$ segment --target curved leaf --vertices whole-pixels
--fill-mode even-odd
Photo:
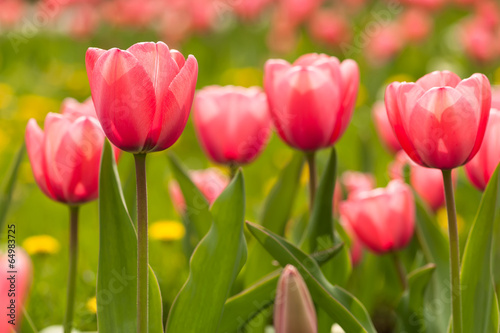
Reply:
[[[166,328],[168,333],[181,333],[196,332],[213,333],[217,332],[225,303],[233,283],[246,258],[246,244],[243,232],[244,212],[245,205],[244,182],[242,174],[238,172],[234,179],[217,199],[213,205],[211,212],[213,216],[213,224],[206,236],[200,241],[191,258],[190,265],[190,274],[187,281],[177,296],[171,308]]]
[[[12,195],[17,177],[18,171],[24,156],[26,148],[24,142],[16,154],[7,172],[6,173],[2,182],[0,185],[0,235],[4,229],[4,225],[6,218],[9,206],[11,202]]]
[[[491,268],[493,235],[495,220],[499,219],[500,197],[500,180],[498,175],[499,166],[492,176],[484,193],[474,222],[470,231],[463,257],[461,272],[462,309],[463,331],[468,332],[480,333],[498,332],[499,328],[498,313],[498,306],[496,298]]]
[[[315,302],[326,312],[345,330],[350,333],[365,332],[376,333],[369,315],[364,307],[357,299],[341,288],[331,285],[325,277],[315,260],[281,237],[276,235],[260,226],[247,222],[247,227],[254,236],[279,263],[283,266],[290,264],[295,266],[299,271],[303,277]]]

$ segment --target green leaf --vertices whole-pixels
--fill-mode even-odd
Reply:
[[[185,217],[191,222],[192,222],[196,231],[198,239],[203,238],[211,227],[212,219],[209,209],[209,204],[204,196],[192,181],[187,172],[178,160],[173,154],[169,154],[168,156],[174,176],[177,181],[185,199],[186,206]]]
[[[463,331],[468,332],[480,333],[485,332],[498,332],[499,328],[498,315],[498,307],[493,280],[491,267],[492,263],[492,247],[494,232],[495,220],[499,219],[500,195],[500,179],[498,175],[500,167],[496,167],[498,168],[492,176],[484,193],[474,222],[470,231],[466,246],[464,251],[461,272]]]
[[[451,315],[451,306],[448,300],[444,301],[442,299],[443,290],[450,293],[449,247],[448,240],[439,228],[437,223],[421,199],[414,193],[416,201],[416,216],[417,214],[416,233],[417,237],[427,262],[436,264],[436,271],[431,278],[430,285],[426,292],[425,303],[428,308],[435,306],[436,302],[439,302],[439,316],[432,311],[425,311],[427,333],[437,333],[446,332]]]
[[[99,333],[132,332],[137,329],[137,236],[133,224],[127,211],[120,183],[113,153],[110,144],[106,141],[102,154],[99,189],[99,260],[97,280],[97,314]],[[161,298],[154,274],[150,269],[150,287],[149,291],[150,301],[149,311],[150,319],[149,333],[158,333],[162,332]]]
[[[218,329],[225,303],[232,285],[246,258],[246,244],[243,232],[243,227],[245,208],[244,182],[242,174],[238,172],[234,179],[217,199],[213,205],[211,212],[213,219],[213,224],[206,236],[200,241],[191,258],[190,265],[190,274],[187,281],[177,296],[171,308],[167,324],[166,331],[170,333],[187,333],[194,332],[215,333]]]
[[[346,331],[351,333],[364,332],[376,332],[369,315],[366,310],[360,302],[350,294],[341,288],[330,284],[321,271],[319,266],[314,259],[281,237],[269,231],[258,225],[247,222],[247,227],[254,236],[275,259],[283,266],[290,264],[295,266],[299,271],[303,277],[315,302],[326,312]]]
[[[279,178],[273,187],[266,201],[261,221],[261,225],[274,232],[280,235],[284,234],[285,227],[289,218],[300,182],[300,177],[304,162],[303,154],[297,152],[281,173]],[[249,286],[276,268],[272,265],[272,257],[264,250],[260,244],[256,244],[249,252],[249,256],[244,279],[244,285]]]
[[[424,313],[424,294],[432,275],[436,267],[434,264],[428,264],[420,268],[419,268],[408,275],[408,290],[403,295],[397,308],[401,327],[400,327],[399,331],[403,331],[409,333],[413,333],[426,332]]]
[[[4,226],[9,206],[11,202],[12,196],[16,181],[18,172],[25,153],[26,148],[24,143],[23,143],[14,158],[0,186],[0,234],[4,230]]]

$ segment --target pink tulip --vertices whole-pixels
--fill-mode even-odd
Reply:
[[[340,63],[337,58],[321,54],[307,54],[296,60],[292,65],[283,60],[268,60],[265,67],[264,83],[274,124],[280,137],[291,146],[301,150],[310,151],[315,150],[333,145],[342,135],[346,129],[351,119],[355,104],[359,83],[359,71],[356,62],[348,59]]]
[[[379,188],[369,191],[356,192],[340,205],[340,213],[352,227],[361,241],[372,251],[379,254],[404,248],[410,241],[414,231],[415,217],[415,205],[413,195],[409,186],[399,180],[391,180],[386,188]]]
[[[24,14],[26,8],[26,4],[21,0],[0,0],[0,25],[4,25],[9,27],[14,25],[20,21]]]
[[[189,173],[193,182],[198,188],[210,205],[212,204],[223,191],[229,183],[229,178],[223,174],[218,169],[212,168],[204,170],[196,170]],[[171,181],[169,185],[169,190],[172,202],[175,208],[179,214],[184,214],[186,207],[186,203],[180,187],[176,181]],[[199,200],[196,198],[192,198],[194,201]]]
[[[10,254],[14,257],[9,257],[7,253],[0,254],[0,259],[2,263],[2,270],[0,276],[0,298],[3,308],[3,317],[0,323],[0,332],[4,333],[19,332],[22,320],[23,308],[27,298],[31,284],[33,272],[31,260],[28,254],[21,248],[17,247],[15,250],[15,254]],[[8,267],[8,266],[11,259],[15,261],[13,270]],[[15,311],[8,308],[13,300],[15,301]],[[11,289],[15,289],[15,296],[10,297],[9,294]],[[8,322],[14,319],[14,325]],[[11,288],[11,284],[15,284],[15,288]],[[9,273],[9,271],[14,271],[18,273]],[[10,317],[10,314],[14,314],[14,318]],[[14,275],[14,280],[9,279]]]
[[[372,190],[375,186],[376,182],[374,176],[371,174],[359,172],[351,171],[347,171],[342,174],[341,178],[341,182],[344,186],[347,192],[348,196],[350,196],[360,191],[367,191]]]
[[[351,38],[351,29],[347,20],[346,17],[333,10],[318,10],[312,17],[309,24],[309,29],[313,38],[328,45],[337,46],[344,42],[348,42]]]
[[[471,58],[479,62],[488,62],[497,58],[499,54],[497,45],[497,34],[495,30],[488,26],[486,22],[481,19],[472,19],[461,24],[459,31],[460,39],[466,54]]]
[[[189,116],[197,79],[198,67],[196,59],[191,55],[186,59],[177,50],[169,50],[168,46],[162,42],[154,43],[137,43],[127,50],[113,49],[107,51],[95,48],[89,48],[86,55],[86,65],[93,99],[98,117],[106,135],[113,144],[122,150],[134,153],[144,153],[164,150],[174,144],[183,131]]]
[[[428,10],[435,10],[439,9],[444,6],[444,4],[449,0],[403,0],[402,2],[406,4]]]
[[[233,10],[240,16],[245,18],[252,19],[256,18],[268,5],[275,0],[239,0],[232,3]]]
[[[49,113],[45,119],[45,124],[43,132],[33,118],[28,122],[26,133],[26,142],[28,154],[35,180],[42,191],[51,199],[68,204],[79,204],[96,199],[98,195],[98,183],[101,154],[105,136],[99,122],[92,114],[91,100],[81,104],[71,99],[63,101],[62,114]]]
[[[415,8],[412,8],[405,11],[400,17],[398,21],[401,29],[402,29],[404,38],[405,40],[413,42],[419,42],[426,39],[429,35],[432,30],[432,21],[429,12]]]
[[[401,29],[397,24],[392,22],[392,23],[380,27],[377,33],[374,33],[368,41],[365,50],[364,49],[365,56],[370,63],[375,66],[379,66],[384,64],[399,53],[404,46],[404,41]]]
[[[400,151],[396,156],[395,161],[390,165],[389,174],[392,179],[397,179],[404,180],[404,170],[405,166],[409,166],[409,180],[410,184],[427,205],[434,211],[436,211],[445,205],[445,198],[443,178],[442,173],[440,170],[423,167],[413,162],[404,151]],[[454,168],[452,172],[452,179],[455,185],[457,181],[457,172]]]
[[[472,184],[481,190],[485,189],[491,177],[500,161],[500,111],[496,109],[491,109],[488,123],[484,139],[481,147],[475,157],[465,165],[466,176],[467,175]]]
[[[212,86],[201,89],[196,95],[194,113],[194,125],[199,140],[205,152],[214,162],[224,164],[247,164],[256,158],[267,144],[271,131],[271,120],[269,114],[266,95],[258,87],[246,88],[230,86],[223,87]]]
[[[313,14],[316,9],[320,7],[321,3],[325,0],[279,0],[280,6],[278,10],[283,12],[286,18],[294,25],[299,24],[304,21]]]
[[[385,106],[384,102],[377,102],[373,107],[372,113],[376,129],[381,140],[384,144],[391,152],[395,153],[401,150],[401,146],[396,136],[389,120]]]
[[[274,308],[274,326],[276,333],[317,333],[317,325],[316,312],[310,294],[304,281],[297,269],[291,265],[287,265],[281,274],[277,287]]]
[[[496,86],[492,87],[492,99],[491,108],[496,108],[494,109],[500,110],[500,86]]]
[[[445,71],[427,74],[415,83],[405,83],[395,82],[388,86],[385,97],[385,102],[391,124],[402,147],[415,162],[423,166],[442,169],[451,169],[464,164],[474,157],[481,145],[488,119],[491,101],[491,90],[489,80],[483,74],[475,74],[468,79],[462,80],[454,73]]]
[[[363,248],[364,248],[363,244],[358,237],[354,231],[351,225],[341,216],[340,218],[340,222],[345,231],[349,237],[351,242],[350,249],[349,248],[351,261],[352,266],[357,266],[361,262],[363,255]]]

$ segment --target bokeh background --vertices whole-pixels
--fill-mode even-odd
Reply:
[[[356,60],[360,66],[361,84],[354,117],[347,131],[337,145],[339,171],[352,170],[374,173],[379,187],[388,183],[387,167],[393,157],[382,145],[374,128],[371,111],[374,103],[383,99],[384,86],[393,81],[412,81],[433,70],[449,69],[464,77],[476,72],[485,73],[493,83],[500,83],[500,7],[497,0],[132,0],[56,0],[38,1],[0,0],[0,181],[22,143],[27,120],[34,117],[40,125],[48,112],[58,112],[62,100],[69,96],[81,101],[91,96],[84,61],[86,49],[91,46],[107,49],[114,47],[125,49],[136,42],[161,40],[185,54],[194,54],[199,64],[198,89],[208,85],[262,86],[263,66],[267,59],[280,57],[292,61],[304,53],[319,52]],[[17,242],[28,250],[34,264],[34,281],[28,306],[28,311],[38,329],[63,322],[67,265],[68,208],[46,198],[35,184],[28,160],[24,157],[7,222],[17,224]],[[362,263],[356,267],[347,287],[368,307],[380,331],[390,331],[394,319],[389,310],[397,300],[397,291],[392,287],[398,283],[390,259],[366,254]],[[81,211],[79,265],[75,327],[82,331],[96,331],[95,291],[98,254],[98,208],[95,202],[84,205]],[[150,259],[159,281],[163,296],[165,314],[188,274],[188,258],[183,254],[181,242],[172,231],[159,228],[160,232],[151,232]],[[252,164],[244,167],[247,199],[247,220],[257,221],[264,200],[276,177],[294,152],[274,134],[261,156]],[[154,153],[148,161],[149,202],[150,223],[182,220],[171,204],[168,189],[171,174],[165,153]],[[189,169],[199,169],[212,166],[201,151],[190,120],[184,134],[171,149]],[[460,172],[457,188],[458,210],[464,234],[472,221],[480,196]],[[296,220],[307,210],[307,171],[305,169],[293,215]],[[124,154],[119,164],[120,175],[125,186],[133,179],[133,162],[131,156]],[[320,170],[326,159],[325,151],[319,154]],[[445,226],[446,214],[438,213],[438,220]],[[368,276],[369,286],[360,279]]]

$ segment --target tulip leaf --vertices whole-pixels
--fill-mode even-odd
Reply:
[[[304,160],[302,153],[296,153],[291,160],[288,165],[284,168],[266,200],[262,216],[261,223],[265,228],[280,235],[284,234],[285,227],[290,215],[299,185],[302,168],[303,168]],[[244,285],[249,286],[276,268],[272,265],[272,258],[260,244],[256,244],[249,252],[249,256],[245,272]]]
[[[209,204],[205,197],[193,182],[184,168],[178,160],[173,154],[169,154],[168,157],[174,176],[178,183],[183,195],[186,205],[185,216],[189,221],[193,223],[198,239],[202,239],[210,229],[212,221],[212,217],[209,210]]]
[[[416,204],[416,216],[417,214],[416,233],[417,237],[427,262],[436,264],[435,274],[432,275],[429,288],[427,287],[425,301],[426,307],[433,307],[436,301],[442,299],[442,294],[445,290],[450,292],[449,248],[449,243],[447,239],[440,229],[435,219],[431,214],[421,199],[414,193]],[[425,311],[426,323],[427,332],[438,333],[447,331],[451,314],[451,306],[448,300],[440,302],[439,311],[439,316],[431,311]]]
[[[176,298],[171,308],[166,327],[166,331],[170,333],[179,333],[196,332],[213,333],[217,332],[223,312],[225,303],[234,282],[246,259],[246,245],[243,230],[245,206],[244,182],[242,173],[238,172],[232,181],[214,203],[211,212],[213,219],[213,223],[206,236],[202,239],[193,253],[190,262],[190,273],[186,282]]]
[[[131,332],[137,329],[137,235],[126,207],[120,183],[113,153],[110,144],[106,141],[102,154],[99,190],[99,261],[97,279],[97,310],[98,328],[100,333],[115,332]],[[149,333],[162,333],[161,295],[153,273],[150,268],[149,311]]]
[[[494,232],[495,221],[500,219],[500,179],[498,174],[500,167],[497,167],[497,169],[491,178],[482,198],[475,220],[470,231],[464,252],[461,270],[461,280],[463,332],[472,332],[476,333],[491,332],[498,332],[499,328],[498,311],[498,307],[493,280],[491,267],[492,263],[492,247]]]
[[[376,333],[376,332],[369,315],[363,305],[354,297],[346,291],[337,286],[333,286],[325,277],[315,260],[281,237],[273,233],[258,225],[247,222],[247,227],[253,235],[264,247],[282,266],[289,264],[294,265],[302,275],[315,302],[327,313],[346,331],[351,333],[364,332]]]
[[[399,330],[410,333],[426,332],[424,313],[424,298],[425,292],[433,273],[437,267],[433,264],[428,264],[417,269],[408,275],[408,289],[402,296],[397,308],[397,312],[399,316],[401,326]]]
[[[7,215],[8,209],[10,205],[19,169],[24,156],[26,148],[24,142],[16,154],[0,186],[0,234],[4,229],[4,225]]]

